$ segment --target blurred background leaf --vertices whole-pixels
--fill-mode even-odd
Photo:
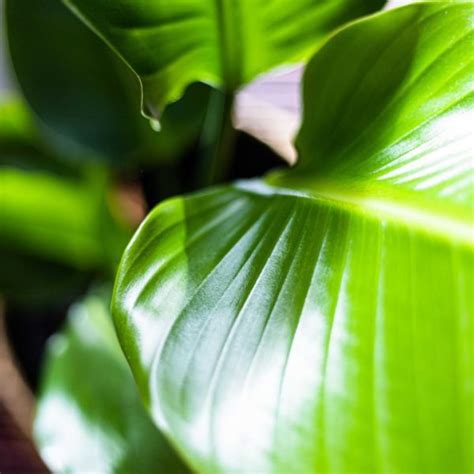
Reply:
[[[4,149],[9,146],[13,146],[19,144],[24,144],[31,145],[32,142],[37,140],[37,132],[30,113],[20,98],[5,94],[6,95],[0,97],[0,149]]]
[[[100,291],[88,296],[71,307],[67,323],[63,331],[51,340],[47,352],[35,427],[35,436],[43,458],[53,472],[144,473],[158,472],[167,473],[185,473],[189,471],[170,445],[149,418],[141,404],[130,370],[118,345],[108,309],[109,295],[108,291]]]
[[[107,185],[102,182],[107,179],[95,171],[83,179],[60,176],[40,170],[27,170],[3,165],[0,169],[0,252],[4,257],[0,280],[0,292],[7,296],[17,295],[21,299],[28,295],[50,293],[51,300],[58,297],[57,291],[51,291],[50,283],[59,284],[56,290],[68,285],[67,280],[61,281],[62,270],[58,275],[57,270],[69,268],[73,277],[78,271],[99,273],[112,276],[121,254],[131,234],[131,227],[117,220],[112,214],[114,203],[111,199]],[[40,262],[48,262],[48,270],[41,272]]]
[[[14,0],[6,3],[8,38],[11,58],[21,90],[41,121],[42,130],[59,149],[66,152],[68,158],[75,154],[85,155],[114,156],[133,150],[139,141],[140,125],[138,114],[139,100],[136,80],[123,63],[93,34],[70,14],[59,0]]]
[[[0,273],[0,291],[10,302],[15,301],[24,305],[37,305],[50,300],[60,301],[63,292],[69,293],[77,283],[81,287],[89,274],[97,272],[111,276],[134,226],[124,220],[111,186],[109,173],[106,168],[90,164],[76,167],[52,153],[37,132],[30,112],[21,99],[10,94],[6,100],[0,99],[0,253],[2,259],[2,269]]]

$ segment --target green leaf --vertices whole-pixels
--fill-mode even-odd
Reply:
[[[92,271],[86,272],[82,269],[77,269],[68,265],[35,255],[28,254],[16,249],[0,246],[0,259],[1,263],[0,282],[0,295],[6,301],[9,311],[12,306],[16,309],[24,310],[36,317],[40,310],[46,314],[53,308],[63,308],[79,295],[83,293],[89,282],[97,277]]]
[[[35,425],[35,437],[43,458],[53,472],[141,473],[146,474],[153,472],[172,473],[182,473],[189,472],[164,437],[155,427],[142,407],[129,369],[117,343],[107,306],[108,299],[99,295],[91,295],[71,308],[67,325],[61,333],[53,337],[48,347]]]
[[[158,135],[140,115],[140,95],[139,84],[135,75],[118,56],[79,20],[58,0],[7,0],[6,5],[9,50],[18,81],[22,91],[37,117],[37,125],[44,136],[65,159],[84,158],[104,159],[117,164],[127,164],[138,159],[145,161],[153,157],[154,161],[173,158],[189,146],[199,135],[208,100],[209,88],[203,85],[197,86],[185,94],[182,103],[169,110],[163,120],[163,132]],[[175,126],[178,119],[182,122],[180,127]],[[185,106],[186,114],[181,111]]]
[[[135,149],[137,144],[140,124],[138,114],[139,106],[136,80],[123,63],[92,33],[57,0],[7,0],[6,5],[6,14],[9,50],[18,81],[27,100],[41,120],[42,130],[51,142],[69,157],[73,154],[88,155],[114,155]]]
[[[135,162],[146,165],[156,163],[160,166],[180,163],[183,156],[192,149],[195,144],[200,140],[212,91],[210,87],[202,83],[196,83],[187,88],[182,98],[168,107],[164,113],[159,123],[159,133],[154,132],[143,140],[143,144],[133,158]]]
[[[304,122],[298,141],[302,163],[292,171],[164,202],[151,213],[126,249],[118,274],[113,301],[113,312],[121,342],[143,396],[158,425],[186,452],[196,471],[241,472],[471,472],[473,468],[473,324],[473,163],[470,146],[473,103],[471,49],[473,4],[415,4],[358,22],[336,34],[312,59],[304,80]]]
[[[25,170],[6,166],[0,168],[0,248],[21,252],[25,255],[37,256],[54,262],[63,263],[83,270],[113,268],[125,244],[129,231],[112,217],[110,206],[106,199],[107,188],[100,175],[93,180],[66,178],[42,171]]]
[[[86,205],[95,206],[87,192],[77,181],[80,176],[79,170],[73,170],[48,153],[34,126],[32,118],[24,103],[16,97],[1,97],[0,102],[0,257],[1,264],[0,279],[0,293],[8,302],[22,307],[28,306],[36,308],[66,299],[83,287],[91,276],[85,269],[95,267],[89,260],[90,253],[83,246],[71,243],[78,229],[72,225],[75,218],[80,223],[80,216],[87,212],[80,206],[80,202],[72,203],[73,199],[66,197],[72,194],[80,199],[87,194]],[[36,237],[39,232],[50,234],[40,243]],[[57,213],[59,202],[63,202],[67,213]],[[41,212],[35,207],[41,204],[45,206],[45,215],[41,216]],[[49,195],[51,187],[59,191]],[[101,249],[96,252],[102,257],[105,253]],[[43,224],[47,229],[37,231]],[[85,266],[83,258],[89,262]],[[49,185],[58,182],[59,186]],[[96,232],[90,228],[89,233]]]
[[[24,101],[17,95],[0,96],[0,166],[7,166],[25,169],[48,171],[60,176],[77,177],[81,175],[81,168],[65,161],[55,154],[42,138],[36,126],[34,118]]]
[[[34,126],[33,120],[28,110],[19,98],[12,96],[2,96],[0,99],[0,150],[3,151],[6,147],[21,144],[31,145],[31,142],[37,141],[37,133]]]
[[[282,64],[294,63],[307,58],[326,34],[339,25],[355,17],[375,11],[383,5],[384,0],[330,0],[323,2],[308,0],[232,0],[199,0],[167,2],[159,0],[143,1],[121,0],[64,0],[108,42],[130,65],[140,77],[144,95],[144,109],[147,114],[158,117],[166,104],[177,100],[190,83],[200,81],[232,91],[257,75]]]
[[[83,176],[88,170],[68,165],[52,154],[39,136],[30,113],[23,102],[17,98],[0,98],[0,293],[8,302],[17,305],[34,307],[43,306],[69,298],[85,287],[93,272],[107,273],[114,268],[131,232],[111,215],[114,209],[112,203],[108,203],[106,194],[110,192],[101,171],[89,171],[91,177]]]

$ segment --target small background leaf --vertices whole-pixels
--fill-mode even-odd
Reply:
[[[107,309],[107,298],[103,295],[91,295],[72,307],[67,324],[63,332],[52,339],[48,350],[35,427],[35,435],[43,458],[54,472],[144,473],[156,472],[169,473],[184,473],[189,472],[165,439],[153,425],[142,407],[129,370],[118,345]]]

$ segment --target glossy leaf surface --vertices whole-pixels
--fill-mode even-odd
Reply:
[[[197,471],[242,472],[472,472],[473,466],[473,245],[473,173],[471,124],[473,107],[471,46],[473,41],[472,4],[433,3],[408,6],[351,25],[334,36],[313,58],[305,75],[304,122],[297,142],[301,161],[294,170],[272,174],[263,181],[244,182],[165,202],[150,213],[125,252],[116,282],[113,310],[122,344],[144,398],[158,424],[182,448]]]
[[[127,0],[64,0],[75,10],[126,60],[141,78],[144,94],[144,112],[158,117],[165,105],[178,99],[189,83],[200,81],[232,90],[249,81],[259,74],[281,64],[293,63],[307,58],[326,34],[339,25],[355,17],[369,13],[382,7],[384,0],[331,0],[322,2],[313,0],[213,0],[168,1],[164,0],[141,1]]]
[[[184,473],[188,471],[166,440],[149,419],[141,404],[129,369],[117,343],[107,306],[108,300],[102,296],[92,294],[71,308],[68,322],[64,330],[52,339],[48,348],[35,428],[35,437],[43,458],[53,472],[142,473],[158,472],[167,473]]]

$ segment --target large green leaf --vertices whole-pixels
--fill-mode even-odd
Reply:
[[[264,181],[242,182],[162,203],[145,220],[124,254],[115,288],[113,311],[122,345],[143,396],[158,425],[181,447],[196,470],[227,472],[473,472],[473,297],[474,247],[472,134],[472,4],[416,4],[360,21],[340,31],[312,58],[304,79],[304,122],[298,141],[301,163],[294,170],[268,176]]]
[[[120,58],[64,6],[60,0],[6,0],[9,51],[19,84],[27,100],[36,114],[41,132],[67,160],[74,157],[108,159],[114,163],[126,164],[139,158],[142,162],[151,156],[155,160],[173,158],[198,137],[206,109],[210,89],[203,85],[196,86],[185,94],[182,102],[169,109],[163,119],[163,131],[158,135],[140,115],[140,95],[139,84],[136,77]]]
[[[53,472],[88,473],[184,473],[188,470],[162,435],[155,427],[142,407],[129,369],[117,343],[107,306],[107,299],[98,295],[91,295],[72,307],[66,328],[52,339],[48,347],[35,427],[35,437],[43,458]]]
[[[143,87],[145,112],[158,117],[161,109],[168,103],[178,99],[188,84],[199,80],[231,91],[249,81],[259,74],[284,63],[292,63],[307,58],[326,34],[340,24],[353,18],[376,10],[383,5],[384,0],[292,0],[197,0],[183,1],[154,0],[148,1],[124,0],[64,0],[76,11],[127,61],[140,77]]]

